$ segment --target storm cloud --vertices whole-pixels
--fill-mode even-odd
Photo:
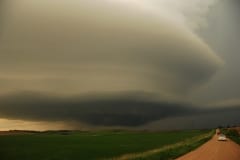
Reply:
[[[227,1],[222,1],[212,9],[212,11],[208,18],[208,23],[209,27],[203,30],[199,31],[199,35],[204,38],[209,45],[224,59],[225,64],[223,68],[217,72],[212,80],[209,84],[198,92],[194,97],[203,103],[216,103],[224,101],[235,101],[240,98],[240,91],[239,87],[240,75],[239,69],[240,67],[239,63],[240,55],[239,53],[240,49],[239,41],[240,43],[240,34],[239,30],[240,26],[240,22],[238,17],[240,16],[240,1],[236,0],[231,0]]]
[[[71,121],[92,126],[105,126],[109,127],[118,126],[154,128],[195,128],[214,127],[221,125],[240,123],[238,119],[240,92],[237,86],[239,79],[238,67],[239,38],[238,27],[240,23],[237,19],[239,13],[238,9],[239,3],[235,0],[230,1],[216,0],[98,0],[93,1],[85,0],[72,1],[64,0],[1,0],[0,5],[0,57],[0,118],[35,122],[42,121],[53,122],[60,121],[67,122]]]
[[[25,0],[21,1],[11,0],[5,3],[6,9],[4,16],[9,17],[5,21],[5,25],[0,47],[1,56],[5,58],[0,60],[1,72],[1,84],[2,92],[14,92],[24,90],[28,90],[68,94],[85,94],[90,92],[105,93],[103,92],[135,91],[152,92],[161,95],[180,96],[205,83],[212,77],[223,63],[222,61],[208,45],[187,27],[171,18],[171,14],[161,10],[157,12],[153,11],[150,6],[140,1],[131,1],[127,2],[102,0],[91,2],[84,0],[70,2],[65,0],[57,1],[47,1]]]
[[[226,106],[211,108],[202,107],[180,102],[171,102],[155,100],[150,100],[149,98],[142,96],[137,96],[129,94],[120,95],[104,97],[98,96],[80,97],[70,97],[66,98],[55,96],[44,95],[35,93],[24,93],[13,94],[15,95],[2,96],[0,99],[0,115],[2,118],[26,120],[31,121],[43,121],[54,122],[56,121],[71,122],[100,127],[99,126],[111,127],[115,126],[130,127],[139,127],[153,123],[157,123],[156,128],[168,129],[191,128],[217,127],[218,125],[237,124],[239,121],[238,116],[240,112],[240,105],[234,106]]]
[[[122,96],[120,95],[110,97],[92,96],[87,98],[85,97],[74,97],[66,98],[54,96],[50,96],[33,93],[19,93],[19,94],[4,96],[0,98],[0,114],[1,118],[16,119],[38,121],[74,121],[98,126],[137,126],[141,125],[157,120],[175,116],[180,115],[190,114],[195,112],[195,109],[179,104],[171,102],[164,102],[148,100],[143,98],[141,99],[132,95],[127,96],[125,95]]]

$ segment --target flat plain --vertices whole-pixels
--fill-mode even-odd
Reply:
[[[112,131],[90,132],[71,131],[63,132],[51,132],[29,133],[19,133],[15,134],[13,133],[0,135],[0,159],[3,160],[50,160],[62,160],[77,159],[82,160],[109,159],[113,159],[113,157],[120,157],[123,155],[133,153],[139,153],[154,149],[163,147],[168,145],[172,145],[191,138],[199,136],[205,134],[210,131],[202,130],[194,130],[192,131],[181,131],[159,132],[144,132],[122,131]]]

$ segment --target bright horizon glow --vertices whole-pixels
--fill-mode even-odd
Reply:
[[[71,130],[75,128],[68,126],[63,122],[49,122],[39,121],[39,122],[20,120],[13,120],[5,119],[1,118],[0,121],[0,131],[18,130],[34,130],[38,131],[55,130],[60,130],[67,129]]]

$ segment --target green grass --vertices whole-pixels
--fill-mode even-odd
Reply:
[[[240,137],[239,133],[235,130],[222,129],[222,132],[228,137],[237,143],[240,144]]]
[[[210,132],[199,136],[196,136],[174,144],[164,146],[159,148],[154,148],[156,149],[146,151],[141,153],[135,153],[123,155],[119,157],[114,159],[115,160],[160,160],[171,160],[179,157],[197,148],[206,142],[213,136],[214,132]]]
[[[180,131],[178,132],[162,132],[158,133],[140,132],[72,132],[66,135],[55,133],[42,133],[19,135],[10,135],[0,136],[0,159],[3,160],[66,160],[77,159],[81,160],[104,159],[108,159],[112,157],[115,157],[130,153],[137,153],[146,151],[177,143],[196,136],[199,136],[209,131]]]

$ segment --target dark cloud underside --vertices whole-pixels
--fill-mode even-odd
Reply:
[[[157,102],[142,99],[122,97],[104,98],[94,98],[82,99],[81,97],[69,98],[49,97],[36,94],[37,95],[27,94],[21,93],[21,94],[2,97],[0,99],[0,116],[6,118],[11,118],[29,120],[38,120],[61,121],[59,120],[67,121],[72,120],[94,125],[111,126],[136,126],[151,122],[157,120],[172,116],[183,115],[196,112],[195,110],[189,107],[186,107],[180,104],[171,103],[165,102]]]
[[[38,121],[76,121],[76,122],[88,124],[96,126],[139,126],[159,120],[169,119],[173,119],[176,117],[202,116],[207,115],[212,115],[213,117],[217,115],[224,115],[224,113],[240,113],[240,106],[236,106],[228,108],[227,107],[219,109],[200,109],[187,104],[159,101],[146,100],[145,98],[142,98],[130,96],[118,96],[110,98],[93,98],[94,96],[86,98],[81,97],[67,98],[46,96],[39,94],[20,93],[14,95],[4,96],[0,98],[0,116],[4,118]],[[231,121],[230,116],[225,122]],[[212,122],[212,123],[217,125],[218,121]],[[176,120],[175,125],[179,124]],[[231,118],[234,119],[235,115]]]

